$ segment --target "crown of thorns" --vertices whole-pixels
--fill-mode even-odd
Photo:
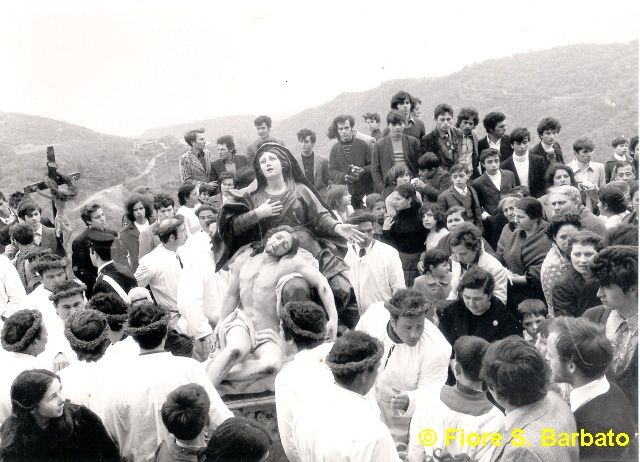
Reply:
[[[49,296],[49,300],[55,302],[60,300],[66,298],[76,295],[82,295],[86,289],[86,286],[82,283],[78,283],[68,288],[68,289],[53,293]]]
[[[76,182],[72,177],[62,174],[58,174],[58,176],[61,181],[61,185],[65,185],[68,186],[68,190],[66,191],[59,189],[59,184],[51,178],[45,177],[44,181],[46,186],[50,189],[52,195],[55,199],[63,202],[73,199],[77,196],[78,190]]]
[[[123,323],[127,320],[128,316],[128,314],[127,313],[117,314],[103,313],[105,312],[101,313],[103,314],[109,323],[116,322],[123,322]]]
[[[66,268],[67,262],[65,258],[61,258],[56,255],[47,253],[43,255],[32,264],[31,265],[31,269],[35,272],[40,274],[44,271],[51,269],[62,268]]]
[[[308,330],[303,329],[296,324],[293,320],[291,316],[290,309],[286,304],[281,311],[280,315],[282,323],[290,330],[297,335],[303,337],[308,338],[314,340],[320,340],[324,338],[325,334],[325,328],[323,327],[322,331],[319,333],[312,332]]]
[[[158,330],[159,328],[167,326],[169,321],[169,314],[156,321],[139,327],[130,326],[128,322],[125,323],[124,328],[125,333],[132,336],[153,332]]]
[[[71,330],[71,322],[75,316],[70,316],[65,325],[64,333],[71,346],[75,349],[85,351],[91,352],[95,350],[100,346],[109,341],[109,334],[110,330],[105,318],[104,328],[99,336],[92,340],[83,340],[77,337]],[[101,315],[103,313],[97,312]]]
[[[326,359],[325,362],[332,372],[340,374],[345,372],[354,373],[362,372],[375,366],[380,360],[383,354],[384,350],[383,344],[380,341],[376,340],[377,351],[366,358],[359,361],[355,361],[344,363],[338,363]]]
[[[394,318],[405,316],[409,317],[418,316],[422,315],[426,313],[429,307],[430,302],[426,301],[425,302],[412,306],[397,307],[388,302],[384,302],[384,306],[390,313]]]
[[[21,339],[14,343],[8,343],[3,334],[1,340],[2,346],[6,351],[13,352],[17,352],[25,350],[27,346],[33,342],[42,323],[42,314],[36,310],[28,310],[33,315],[32,323],[31,325],[24,334]],[[4,335],[4,328],[3,333]]]

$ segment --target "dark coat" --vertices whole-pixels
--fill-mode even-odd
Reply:
[[[424,182],[426,186],[422,187],[417,186],[416,190],[421,193],[423,199],[423,203],[432,202],[437,202],[438,195],[453,185],[451,178],[450,173],[441,167],[438,167],[432,177],[429,178]]]
[[[513,151],[511,144],[510,137],[507,135],[503,135],[501,139],[500,150],[500,162],[504,161],[513,155]],[[484,150],[490,148],[489,143],[486,136],[485,136],[478,140],[478,151],[480,155]]]
[[[627,369],[615,375],[611,370],[607,371],[607,377],[618,385],[626,395],[631,403],[634,415],[638,412],[638,350],[637,345],[632,359]],[[600,325],[606,326],[607,320],[612,310],[601,305],[589,309],[581,316]]]
[[[394,155],[392,141],[390,136],[385,136],[376,142],[373,148],[373,153],[371,163],[371,174],[375,191],[383,195],[383,199],[390,194],[393,189],[389,189],[387,178],[389,171],[394,165]],[[406,135],[402,135],[402,142],[405,161],[413,178],[418,177],[418,168],[417,163],[420,153],[420,146],[417,139]],[[386,194],[382,194],[386,187]]]
[[[554,142],[552,146],[554,150],[555,154],[555,159],[550,158],[551,155],[546,152],[542,146],[541,141],[530,150],[530,154],[538,155],[538,156],[542,157],[545,163],[545,172],[551,164],[558,163],[564,164],[565,163],[561,147],[558,142]]]
[[[138,266],[139,258],[139,242],[140,232],[133,222],[132,222],[121,230],[118,234],[117,244],[115,250],[115,255],[112,255],[114,260],[121,265],[129,267],[132,273],[135,273]],[[149,219],[150,223],[153,224],[153,219]]]
[[[501,170],[501,180],[500,189],[497,189],[494,184],[486,173],[484,173],[479,177],[472,181],[472,187],[476,190],[480,203],[481,207],[491,215],[495,215],[498,211],[498,205],[502,196],[508,194],[511,190],[517,186],[515,176],[512,172],[505,170]]]
[[[514,316],[499,299],[491,294],[490,303],[490,308],[480,316],[476,316],[469,311],[462,300],[457,300],[447,305],[439,315],[439,329],[452,346],[459,337],[467,335],[474,335],[491,342],[502,339],[511,335],[517,335],[522,336],[522,328]]]
[[[348,159],[343,148],[344,144],[340,141],[336,142],[331,149],[329,161],[329,172],[334,182],[338,184],[347,184],[350,194],[355,197],[360,197],[373,192],[373,182],[371,176],[371,159],[372,155],[370,145],[364,141],[359,139],[354,136],[352,141],[351,150],[351,160]],[[345,176],[349,173],[350,165],[355,165],[364,169],[358,181],[351,183],[346,183]]]
[[[219,181],[219,177],[222,173],[226,171],[223,160],[218,158],[217,160],[213,161],[211,165],[211,181]],[[251,167],[249,159],[245,156],[236,154],[234,157],[234,163],[236,168],[236,172],[242,168],[247,166]]]
[[[529,171],[528,176],[530,195],[535,198],[538,198],[545,194],[545,189],[546,185],[545,180],[545,174],[546,170],[545,166],[545,162],[543,158],[529,153]],[[500,167],[513,173],[516,180],[517,186],[521,186],[521,181],[518,175],[514,162],[513,157],[501,162]]]
[[[558,278],[553,286],[552,293],[552,303],[557,316],[562,316],[579,317],[589,308],[600,305],[602,303],[597,295],[599,284],[593,279],[585,279],[575,268],[570,267]]]
[[[313,184],[315,188],[319,193],[324,194],[331,181],[329,173],[329,166],[328,159],[314,152],[313,154],[314,158],[313,173],[314,177]],[[293,155],[304,173],[304,166],[301,154],[298,153]]]
[[[93,288],[95,284],[97,275],[97,270],[92,264],[89,253],[89,248],[92,236],[96,234],[110,234],[117,239],[117,233],[112,230],[106,229],[102,231],[91,228],[87,228],[79,235],[74,240],[72,244],[72,268],[76,277],[86,285],[87,289],[85,294],[88,300],[93,294]],[[112,254],[117,254],[113,250],[115,247],[115,240],[112,249]]]
[[[478,196],[476,192],[472,186],[466,185],[471,195],[472,203],[472,208],[466,207],[464,197],[452,186],[447,189],[440,194],[437,201],[438,205],[445,211],[454,206],[461,206],[467,209],[467,214],[472,223],[478,227],[482,232],[483,228],[482,219],[481,220],[482,212]]]
[[[108,282],[104,281],[103,276],[109,276],[127,293],[132,289],[137,286],[137,282],[135,278],[127,267],[111,262],[104,267],[97,276],[93,291],[94,294],[101,293],[118,293]]]
[[[407,253],[416,253],[424,251],[424,244],[427,235],[427,231],[422,224],[419,214],[420,205],[415,203],[412,207],[398,211],[393,224],[390,230],[383,230],[383,240],[400,252]]]
[[[458,160],[462,137],[462,132],[456,128],[451,128],[451,142],[454,147],[454,153],[450,154],[443,152],[439,139],[439,133],[437,128],[422,137],[420,145],[421,151],[422,153],[431,152],[435,154],[439,159],[443,168],[449,170]]]

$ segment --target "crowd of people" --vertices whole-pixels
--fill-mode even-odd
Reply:
[[[299,146],[291,150],[271,135],[272,121],[267,115],[254,119],[258,138],[240,155],[230,134],[216,139],[217,154],[210,152],[204,129],[192,129],[183,136],[189,148],[178,160],[179,190],[159,191],[137,186],[123,204],[121,229],[106,220],[101,203],[85,203],[80,215],[87,228],[73,236],[64,204],[78,193],[73,179],[47,183],[58,214],[49,220],[34,200],[24,193],[0,194],[0,324],[0,460],[272,461],[277,438],[289,461],[553,461],[637,460],[638,391],[638,139],[615,134],[605,163],[593,162],[594,142],[582,137],[563,149],[557,140],[562,125],[555,117],[542,117],[534,133],[520,126],[507,133],[506,115],[492,111],[481,119],[486,135],[478,137],[479,111],[440,103],[433,111],[434,128],[428,133],[421,117],[421,100],[402,90],[392,97],[384,128],[377,112],[363,114],[369,133],[357,131],[353,115],[336,115],[326,133],[333,143],[328,158],[314,151],[318,134],[304,127],[297,134]],[[273,391],[278,430],[230,411],[225,397]]]

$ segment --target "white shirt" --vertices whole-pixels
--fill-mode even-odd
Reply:
[[[133,338],[129,336],[113,344],[109,345],[102,360],[107,361],[116,360],[114,361],[126,360],[138,356],[140,353],[140,348]]]
[[[178,249],[178,253],[183,264],[183,269],[186,269],[194,263],[199,261],[207,254],[211,251],[212,247],[211,238],[209,233],[199,230],[198,232],[189,236],[184,244]]]
[[[142,224],[138,224],[138,223],[134,221],[134,224],[135,226],[138,230],[141,233],[147,229],[151,226],[148,220],[146,220],[145,223]]]
[[[491,175],[487,172],[485,172],[493,184],[496,188],[496,189],[500,190],[501,186],[501,171],[499,168],[495,175]]]
[[[353,248],[349,246],[344,262],[350,267],[347,276],[354,290],[360,314],[364,313],[371,304],[389,299],[394,291],[406,287],[401,262],[398,251],[389,245],[375,240],[363,257],[358,256],[360,247]]]
[[[138,268],[135,273],[135,277],[140,287],[145,287],[149,285],[157,303],[169,307],[172,311],[177,311],[177,296],[179,276],[182,270],[176,252],[169,250],[161,243],[149,253],[140,259]]]
[[[191,208],[184,206],[180,206],[175,215],[183,215],[184,219],[187,236],[194,234],[201,230],[201,226],[199,221],[195,213],[196,208]]]
[[[468,192],[468,186],[467,188],[466,185],[464,189],[461,189],[454,185],[454,189],[460,194],[463,196],[467,196]]]
[[[182,318],[186,323],[187,334],[199,339],[213,333],[212,325],[218,322],[224,295],[227,288],[227,284],[221,272],[217,272],[210,247],[201,253],[199,258],[190,259],[184,258],[185,264],[179,279],[177,294],[177,307]],[[197,234],[188,239],[196,239]],[[208,237],[206,233],[199,233]]]
[[[437,392],[446,383],[452,348],[438,328],[426,319],[422,337],[416,346],[410,347],[403,343],[396,343],[388,336],[387,327],[391,315],[382,302],[370,306],[368,310],[361,317],[355,329],[365,332],[379,339],[384,345],[384,352],[375,386],[368,395],[370,399],[377,401],[380,407],[382,420],[387,426],[396,441],[407,441],[411,416],[415,409],[415,399],[418,394],[425,392]],[[405,413],[391,407],[392,388],[408,393],[409,405]]]
[[[572,412],[574,412],[583,405],[595,398],[608,392],[610,388],[610,384],[605,375],[600,378],[592,381],[582,386],[572,389],[570,393],[570,404]]]
[[[528,150],[524,156],[516,156],[515,153],[512,157],[518,176],[521,185],[524,186],[529,187],[529,155]]]
[[[34,243],[39,246],[41,243],[42,239],[42,235],[43,227],[41,223],[34,233]]]
[[[501,142],[502,138],[501,137],[495,142],[491,141],[491,139],[488,134],[487,137],[487,139],[489,147],[497,150],[500,151]]]
[[[39,368],[50,369],[51,367],[44,364],[41,358],[22,353],[13,352],[9,352],[2,350],[2,354],[0,354],[0,371],[3,371],[0,375],[0,426],[11,414],[11,410],[12,406],[10,396],[10,390],[14,380],[22,371]]]
[[[85,406],[95,413],[102,419],[104,416],[104,412],[108,404],[109,379],[113,377],[114,373],[108,362],[104,362],[104,358],[96,362],[78,361],[72,364],[58,372],[62,385],[65,398],[70,400],[71,402]]]
[[[361,395],[332,383],[319,395],[310,395],[300,404],[293,425],[293,434],[295,447],[302,461],[307,462],[399,462],[399,457],[393,440],[389,431],[379,418],[375,409],[371,402]]]
[[[103,422],[110,434],[114,436],[119,445],[121,456],[127,460],[144,461],[153,461],[156,449],[163,440],[169,441],[170,436],[161,419],[161,408],[166,400],[168,394],[179,386],[191,383],[195,383],[204,387],[211,401],[209,416],[211,425],[216,428],[225,420],[234,416],[222,401],[212,384],[202,364],[191,358],[179,357],[165,351],[141,355],[128,361],[122,361],[113,373],[118,375],[113,378]]]
[[[324,361],[333,344],[329,343],[324,343],[311,350],[302,350],[295,354],[293,358],[277,375],[275,379],[275,398],[277,414],[277,420],[280,439],[286,455],[290,462],[302,462],[294,444],[293,424],[301,401],[308,396],[316,396],[321,393],[323,389],[333,384],[333,376],[330,370],[326,365]]]
[[[507,269],[494,256],[483,250],[481,255],[478,260],[477,266],[491,273],[494,278],[495,284],[492,294],[506,304],[507,298],[508,274]],[[457,289],[462,277],[462,268],[459,262],[451,260],[452,269],[451,290],[447,299],[450,300],[458,300],[458,295]]]
[[[24,286],[23,286],[18,273],[16,269],[9,259],[5,255],[0,255],[0,316],[8,317],[12,313],[21,308],[22,302],[26,295]]]

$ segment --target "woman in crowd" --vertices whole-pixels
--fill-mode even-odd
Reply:
[[[436,204],[432,203],[426,203],[420,210],[421,217],[423,226],[428,232],[425,244],[426,251],[436,247],[442,238],[449,234],[449,232],[446,226],[446,220],[444,211]]]
[[[547,230],[547,236],[552,243],[551,248],[548,253],[543,262],[540,270],[542,288],[547,306],[549,310],[549,314],[553,317],[552,291],[554,285],[559,277],[572,266],[567,247],[570,237],[582,229],[580,215],[568,213],[554,216],[549,223]]]
[[[521,198],[521,196],[510,194],[503,197],[500,201],[498,207],[502,212],[509,222],[504,226],[496,245],[496,253],[500,255],[506,241],[511,238],[512,233],[516,230],[515,213],[515,207],[517,203]]]
[[[398,198],[398,195],[395,190],[396,187],[403,184],[410,184],[412,179],[409,168],[405,165],[394,165],[389,171],[387,178],[387,184],[383,193],[382,197],[385,197],[385,204],[388,216],[396,216],[397,211],[395,203]],[[416,191],[416,198],[420,205],[422,204],[422,197],[420,193]]]
[[[393,217],[388,216],[385,220],[383,226],[383,239],[398,250],[403,267],[407,287],[412,287],[414,279],[418,276],[417,264],[423,248],[427,232],[423,225],[419,215],[420,205],[417,199],[413,186],[409,184],[403,184],[396,187],[397,196],[396,203],[397,215]]]
[[[137,194],[129,196],[125,204],[125,216],[127,223],[119,233],[116,243],[116,253],[113,258],[119,263],[130,268],[134,274],[138,266],[139,254],[139,242],[140,234],[153,223],[152,212],[152,206],[148,196]]]
[[[447,210],[445,214],[446,225],[448,233],[442,237],[436,246],[436,248],[442,250],[449,255],[451,255],[450,237],[453,230],[462,223],[467,222],[471,223],[471,222],[464,207],[458,206],[454,206]],[[492,255],[497,256],[492,246],[483,237],[483,248]]]
[[[336,216],[341,222],[345,222],[348,218],[355,211],[351,203],[351,196],[349,193],[346,185],[335,184],[329,187],[326,193],[327,204]]]
[[[207,462],[230,462],[234,461],[251,462],[262,462],[268,460],[272,439],[267,430],[255,421],[240,417],[233,417],[224,421],[221,425],[217,427],[210,440],[207,447],[202,454],[202,461]]]
[[[636,180],[631,183],[630,188],[632,211],[621,220],[625,224],[634,225],[638,226],[638,216],[640,205],[639,186],[639,182]]]
[[[117,447],[109,436],[99,417],[87,408],[64,400],[59,377],[50,371],[41,369],[31,369],[23,372],[17,376],[11,388],[12,414],[5,422],[0,430],[0,459],[4,462],[25,461],[120,461]]]
[[[564,164],[558,163],[560,164],[552,164],[548,169],[545,175],[546,185],[547,183],[547,189],[558,186],[568,185],[576,187],[577,186],[572,168]],[[549,194],[547,193],[538,199],[541,203],[543,207],[543,218],[548,221],[554,215],[552,206],[549,201]]]
[[[536,198],[526,197],[517,201],[514,213],[514,217],[517,227],[504,242],[502,247],[499,251],[499,255],[505,262],[509,271],[510,286],[509,284],[508,306],[515,311],[518,304],[525,299],[532,298],[544,299],[540,277],[540,269],[545,258],[551,247],[551,243],[546,234],[547,223],[542,219],[543,211],[542,206]]]
[[[482,240],[482,233],[477,227],[470,223],[462,223],[452,231],[450,240],[451,250],[452,271],[451,292],[448,298],[452,300],[457,298],[458,294],[458,285],[461,278],[468,269],[474,266],[478,266],[489,272],[493,276],[494,282],[494,287],[492,294],[505,304],[507,299],[508,272],[496,258],[484,251]]]
[[[552,305],[556,316],[564,316],[579,317],[589,308],[601,305],[601,300],[597,295],[599,288],[597,282],[592,279],[590,265],[597,253],[604,248],[604,239],[589,231],[580,231],[570,238],[567,247],[567,252],[570,257],[572,267],[563,273],[557,280],[552,291]]]
[[[628,204],[625,198],[625,193],[619,188],[612,184],[610,184],[600,189],[598,196],[599,200],[598,205],[600,212],[600,217],[604,223],[607,230],[615,227],[622,223],[622,220],[630,213],[627,209]]]

